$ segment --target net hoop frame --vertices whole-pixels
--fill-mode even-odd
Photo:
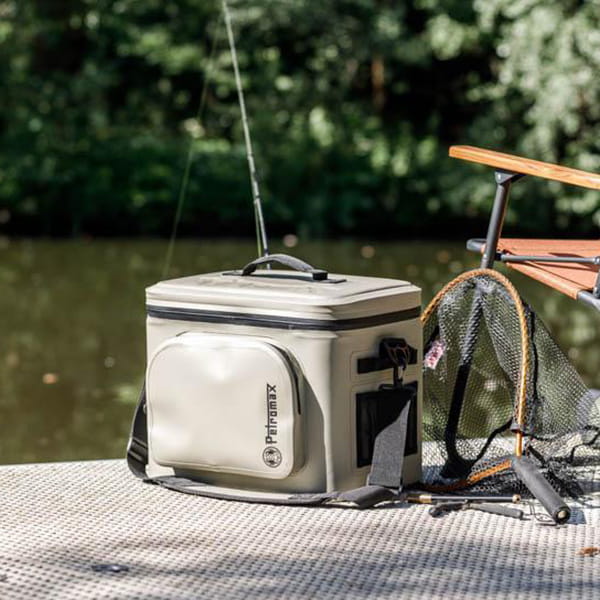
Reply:
[[[515,443],[514,454],[519,457],[523,455],[523,434],[526,409],[527,385],[527,379],[530,366],[530,342],[525,308],[522,299],[514,286],[507,277],[495,270],[484,268],[478,268],[461,274],[447,284],[434,296],[421,315],[421,322],[424,327],[431,316],[438,307],[445,295],[467,280],[483,276],[491,278],[502,285],[513,301],[519,324],[521,343],[521,357],[519,371],[519,382],[515,402],[517,428],[515,432]],[[449,486],[443,486],[444,489],[453,488],[457,489],[477,482],[484,478],[507,469],[511,467],[510,460],[504,460],[499,464],[484,470],[456,483]]]

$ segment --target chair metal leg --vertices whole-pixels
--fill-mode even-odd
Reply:
[[[495,176],[496,184],[497,184],[494,202],[487,232],[485,248],[481,262],[481,268],[493,268],[496,256],[498,242],[504,222],[510,189],[511,183],[523,177],[523,174],[500,170],[495,170]]]

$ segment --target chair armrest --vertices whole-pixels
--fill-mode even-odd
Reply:
[[[517,173],[535,176],[592,189],[600,189],[600,175],[562,166],[489,150],[468,146],[451,146],[449,152],[450,157],[466,160]]]

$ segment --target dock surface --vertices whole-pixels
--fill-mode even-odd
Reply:
[[[469,510],[436,519],[429,517],[426,506],[406,505],[362,511],[336,508],[279,507],[238,503],[187,496],[142,483],[129,473],[124,460],[0,466],[0,600],[194,599],[399,598],[414,599],[519,598],[596,599],[600,597],[600,556],[580,556],[580,549],[600,545],[600,509],[575,509],[570,524],[559,527],[540,524],[529,517],[525,522]],[[105,571],[106,565],[113,565],[117,572]]]

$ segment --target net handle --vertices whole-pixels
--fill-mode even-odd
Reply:
[[[530,343],[527,322],[524,305],[517,291],[511,282],[503,274],[491,269],[481,268],[468,271],[458,276],[443,287],[435,296],[423,312],[421,318],[422,325],[426,323],[445,295],[458,285],[469,279],[480,276],[486,276],[495,280],[503,286],[509,294],[514,303],[519,322],[522,349],[516,405],[516,420],[518,427],[515,442],[515,455],[519,457],[523,455],[523,437],[526,403],[527,377],[529,369]]]

